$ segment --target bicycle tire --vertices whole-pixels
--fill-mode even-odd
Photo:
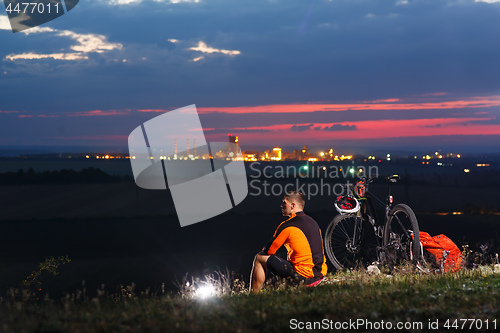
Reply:
[[[328,258],[335,268],[339,270],[354,268],[360,265],[365,266],[377,260],[377,249],[379,245],[378,240],[373,227],[369,222],[353,214],[347,215],[337,215],[330,223],[325,234],[325,251]],[[360,240],[358,244],[353,244],[352,242],[354,235],[354,229],[356,225],[356,221],[361,222],[361,234]]]
[[[385,263],[392,269],[401,264],[407,262],[418,268],[425,266],[423,261],[422,248],[420,243],[419,228],[417,219],[412,209],[408,206],[404,204],[398,204],[391,209],[389,216],[384,227],[383,248],[383,258]]]

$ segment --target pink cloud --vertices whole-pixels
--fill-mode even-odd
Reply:
[[[439,109],[485,108],[486,107],[500,106],[500,96],[496,96],[476,97],[458,100],[433,102],[411,103],[392,103],[400,100],[399,99],[377,100],[369,102],[346,104],[324,104],[320,103],[294,104],[283,104],[256,106],[228,107],[201,107],[197,108],[200,113],[207,113],[218,112],[235,114],[246,113],[300,113],[322,111],[337,111],[360,110],[416,110]]]
[[[170,111],[171,110],[159,109],[140,109],[136,111],[141,112],[145,112],[162,113]]]
[[[108,116],[121,115],[125,115],[130,114],[130,110],[126,109],[128,110],[99,110],[83,111],[68,113],[66,115],[67,117],[96,116]]]
[[[476,122],[483,122],[490,119],[470,117],[471,118],[448,118],[426,119],[402,120],[385,120],[350,122],[326,124],[313,124],[307,123],[294,125],[299,126],[309,126],[310,129],[300,132],[300,142],[308,142],[312,143],[319,140],[351,140],[392,138],[396,139],[400,137],[424,137],[444,135],[500,135],[500,124],[482,124]],[[239,134],[238,129],[233,129],[233,134],[240,136],[242,142],[261,143],[275,142],[280,144],[297,141],[297,132],[292,132],[290,124],[281,124],[281,125],[249,127],[244,129]],[[331,131],[325,130],[325,127],[329,127],[335,125],[341,128],[355,125],[355,130],[348,130]],[[266,130],[265,136],[257,131],[258,130]],[[207,137],[212,136],[208,132]]]

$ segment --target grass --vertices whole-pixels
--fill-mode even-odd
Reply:
[[[5,332],[171,332],[175,331],[192,332],[277,332],[288,331],[291,327],[316,322],[332,325],[336,322],[363,319],[374,323],[421,322],[423,330],[428,330],[429,323],[438,320],[441,327],[449,319],[471,318],[489,322],[489,328],[493,329],[493,320],[500,327],[500,268],[490,265],[448,274],[434,275],[425,275],[404,270],[392,275],[371,275],[361,270],[356,270],[329,274],[324,282],[317,287],[289,286],[283,283],[268,287],[259,294],[248,296],[243,281],[229,280],[225,274],[217,273],[202,281],[191,280],[189,284],[184,279],[178,294],[159,292],[152,294],[148,291],[137,293],[133,286],[123,287],[115,294],[98,291],[96,297],[89,297],[82,291],[71,294],[58,301],[28,302],[5,298],[0,302],[0,331]],[[201,298],[196,297],[196,286],[210,283],[218,285],[220,296]]]

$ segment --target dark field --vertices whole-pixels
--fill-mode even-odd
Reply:
[[[131,181],[121,181],[113,183],[0,185],[0,291],[3,295],[8,287],[14,287],[38,266],[46,257],[68,255],[72,262],[61,267],[59,275],[47,279],[43,286],[54,298],[66,291],[81,289],[84,280],[88,292],[92,293],[103,285],[112,292],[120,285],[136,284],[138,289],[159,288],[163,282],[169,290],[176,290],[175,281],[180,281],[185,274],[195,277],[227,268],[247,281],[254,255],[265,245],[283,218],[280,214],[281,193],[267,196],[251,188],[248,197],[233,210],[209,220],[183,228],[179,226],[169,191],[153,191],[140,189]],[[488,245],[486,252],[498,252],[500,215],[491,215],[500,212],[497,191],[498,173],[490,172],[471,177],[452,172],[440,174],[412,172],[407,182],[402,181],[394,187],[395,202],[406,202],[415,210],[422,230],[434,235],[444,233],[454,240],[459,246],[469,244],[472,249],[479,249],[479,245]],[[311,196],[304,211],[317,220],[324,232],[336,212],[333,207],[334,196],[330,192]],[[372,185],[371,190],[383,199],[386,193],[386,185],[381,182]],[[295,179],[267,179],[277,189],[289,183],[295,183]],[[319,179],[300,179],[305,191],[314,189]],[[466,211],[475,215],[439,215],[435,213]],[[265,180],[249,176],[249,180]],[[406,169],[399,166],[400,172]]]

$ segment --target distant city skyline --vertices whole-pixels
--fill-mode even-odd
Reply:
[[[361,157],[371,159],[385,159],[391,156],[398,158],[416,158],[426,160],[437,158],[452,158],[471,157],[479,155],[486,156],[500,156],[500,152],[494,151],[486,152],[471,151],[458,147],[454,149],[431,149],[427,146],[420,149],[404,150],[378,147],[375,149],[363,151],[356,147],[318,147],[305,145],[301,147],[295,146],[282,147],[274,144],[273,146],[251,147],[240,147],[244,161],[257,161],[261,160],[274,161],[286,160],[337,161],[349,160]],[[101,159],[127,159],[132,157],[127,147],[102,146],[98,147],[84,146],[0,146],[0,157],[47,157]],[[197,147],[195,141],[186,140],[185,147],[177,145],[173,155],[169,156],[162,156],[162,158],[168,159],[201,158],[210,156],[205,153],[204,155],[197,154]],[[238,136],[229,135],[227,142],[239,145],[240,141]],[[228,156],[221,151],[223,155],[215,153],[213,157],[224,158]],[[233,151],[226,147],[227,152]]]

